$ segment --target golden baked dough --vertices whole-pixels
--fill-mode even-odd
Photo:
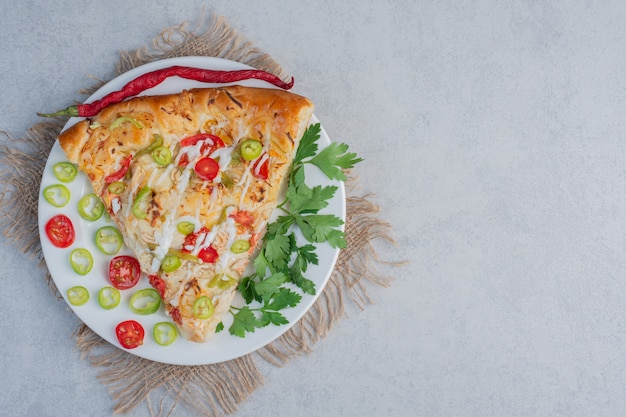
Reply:
[[[219,88],[194,89],[171,95],[138,97],[107,107],[95,117],[78,122],[59,136],[60,145],[69,159],[85,172],[123,236],[126,244],[135,255],[152,285],[160,291],[167,312],[189,340],[202,342],[209,339],[230,305],[240,278],[265,230],[268,219],[276,206],[279,192],[288,175],[294,153],[313,113],[313,105],[309,99],[283,90],[231,86]],[[213,311],[210,316],[194,314],[194,304],[201,296],[211,301]],[[163,165],[158,164],[152,152],[156,146],[171,154],[171,161]],[[242,143],[256,145],[257,156],[250,160],[242,156]],[[182,265],[173,271],[164,271],[162,260],[178,258]],[[182,231],[178,227],[181,222],[192,229]],[[236,241],[240,245],[234,253],[231,249]]]

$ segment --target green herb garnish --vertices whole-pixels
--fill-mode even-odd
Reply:
[[[346,248],[345,234],[340,228],[344,222],[338,217],[331,214],[319,214],[320,210],[324,209],[337,190],[337,186],[319,186],[309,187],[305,182],[304,166],[309,163],[319,168],[330,180],[346,180],[344,170],[353,167],[362,160],[354,153],[349,152],[346,144],[331,143],[328,147],[318,152],[321,124],[310,125],[304,134],[296,153],[290,173],[285,199],[278,207],[283,212],[273,223],[269,224],[259,253],[253,262],[255,273],[241,279],[238,289],[248,305],[239,308],[231,306],[230,311],[234,318],[232,325],[228,328],[230,334],[240,337],[270,324],[283,325],[289,323],[280,310],[296,307],[302,299],[302,295],[287,286],[292,283],[304,294],[316,295],[315,283],[304,276],[310,264],[317,265],[318,259],[315,245],[326,242],[335,248]],[[306,242],[302,246],[298,243],[294,232],[295,228],[299,229]],[[254,308],[249,305],[255,300],[262,306]]]

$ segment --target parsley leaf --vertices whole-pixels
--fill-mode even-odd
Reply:
[[[317,255],[315,252],[315,246],[311,244],[308,244],[301,247],[296,247],[297,255],[296,260],[301,259],[303,263],[301,266],[302,271],[305,272],[308,266],[308,264],[312,264],[317,265],[319,260]]]
[[[255,283],[254,287],[257,294],[267,301],[271,298],[271,296],[278,292],[281,285],[286,281],[287,277],[284,273],[280,272],[273,274],[266,278],[260,281]]]
[[[289,212],[294,213],[315,213],[328,206],[328,200],[332,198],[339,187],[333,186],[327,186],[323,187],[320,185],[310,188],[304,183],[297,186],[289,186],[285,196],[289,202]]]
[[[314,282],[304,276],[303,271],[296,261],[290,271],[290,277],[291,281],[305,293],[311,295],[315,295],[316,291]]]
[[[335,179],[343,181],[347,179],[342,169],[346,169],[354,167],[359,162],[363,160],[356,155],[356,153],[348,152],[348,145],[346,144],[333,142],[311,159],[308,162],[316,166],[331,179]]]
[[[261,322],[266,325],[273,324],[278,326],[283,325],[288,323],[288,320],[280,313],[276,311],[270,311],[262,310]]]
[[[269,265],[273,266],[275,270],[283,270],[287,265],[290,255],[290,237],[282,234],[275,234],[272,238],[265,241],[264,252],[265,257]]]
[[[296,166],[304,159],[314,156],[318,150],[317,140],[320,138],[321,124],[317,123],[311,125],[307,128],[300,141],[296,154],[294,158],[293,165]]]
[[[315,215],[301,216],[295,216],[295,221],[306,239],[310,242],[321,243],[327,241],[334,247],[345,248],[346,244],[343,232],[335,228],[342,225],[344,222],[339,218],[333,215],[313,214]]]
[[[277,311],[289,307],[295,307],[301,301],[302,297],[301,295],[287,288],[283,287],[278,290],[270,302],[265,306],[268,309]]]
[[[263,323],[258,319],[252,309],[248,306],[242,306],[234,315],[234,320],[229,329],[229,334],[243,338],[247,332],[254,332],[256,328],[263,327]]]
[[[238,289],[247,304],[249,304],[256,300],[260,302],[262,300],[260,296],[256,293],[254,279],[256,278],[256,274],[242,278],[239,284]]]

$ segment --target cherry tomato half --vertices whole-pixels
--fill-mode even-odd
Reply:
[[[136,348],[142,345],[143,343],[145,333],[144,329],[142,325],[136,321],[132,320],[128,320],[118,324],[115,329],[116,336],[121,346],[127,349],[131,349]]]
[[[200,250],[198,254],[198,258],[202,260],[203,262],[208,263],[213,263],[217,262],[219,256],[217,250],[211,246],[210,246]]]
[[[131,288],[138,283],[140,276],[140,266],[138,260],[130,256],[124,255],[116,256],[110,261],[109,270],[109,277],[110,281],[114,287],[121,290]]]
[[[67,248],[75,241],[75,229],[70,219],[66,216],[62,214],[59,214],[54,216],[46,223],[45,228],[46,235],[54,246],[60,248]]]
[[[204,157],[195,163],[194,169],[198,177],[206,181],[211,181],[216,178],[219,172],[219,165],[217,161],[209,157]]]

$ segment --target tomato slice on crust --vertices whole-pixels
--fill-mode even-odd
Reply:
[[[252,168],[252,172],[255,177],[262,180],[267,180],[269,176],[269,157],[264,155],[260,157],[253,163]]]
[[[130,256],[122,255],[113,258],[110,262],[109,267],[109,278],[112,285],[116,288],[121,290],[130,288],[135,286],[139,280],[140,276],[140,266],[138,260]]]
[[[198,256],[199,259],[206,263],[213,263],[217,262],[219,256],[217,250],[212,246],[208,246],[210,247],[203,248],[199,251]]]
[[[206,181],[211,181],[216,178],[219,172],[219,166],[218,162],[214,159],[209,157],[204,157],[195,163],[194,170],[199,178]]]

